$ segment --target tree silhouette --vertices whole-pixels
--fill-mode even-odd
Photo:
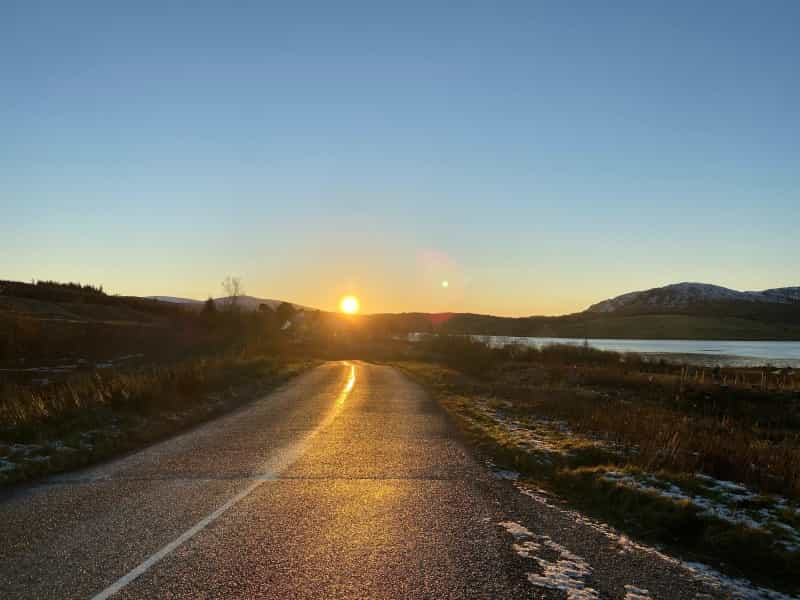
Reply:
[[[239,299],[244,293],[244,288],[241,281],[241,278],[228,275],[223,281],[221,285],[227,297],[227,307],[230,312],[238,312],[239,308]]]
[[[290,322],[296,314],[296,309],[291,303],[285,302],[280,303],[275,311],[278,319],[279,326],[283,327],[286,322]]]

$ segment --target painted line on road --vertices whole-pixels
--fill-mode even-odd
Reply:
[[[109,598],[121,590],[134,580],[147,571],[154,565],[205,528],[232,507],[251,493],[267,480],[260,480],[253,483],[184,533],[152,555],[132,570],[103,591],[94,596],[92,600],[100,600]]]
[[[145,573],[157,563],[203,530],[264,483],[278,478],[279,474],[290,466],[304,454],[308,442],[330,423],[335,418],[354,386],[356,378],[355,373],[355,366],[349,363],[344,363],[351,368],[346,384],[338,395],[334,404],[334,408],[317,428],[310,433],[302,440],[290,446],[279,454],[272,462],[271,468],[268,473],[261,474],[258,479],[189,529],[156,552],[111,585],[92,597],[91,600],[104,600],[112,596],[120,591],[133,581]]]

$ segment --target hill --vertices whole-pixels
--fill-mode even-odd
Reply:
[[[0,369],[19,371],[48,362],[76,365],[80,361],[93,360],[107,364],[120,356],[143,355],[149,359],[184,357],[192,353],[216,351],[256,339],[263,341],[271,322],[269,316],[256,312],[261,303],[278,306],[281,301],[242,296],[238,303],[245,309],[237,312],[221,310],[210,316],[201,312],[202,302],[192,299],[168,297],[147,298],[107,294],[100,286],[42,281],[31,283],[0,280]],[[217,299],[218,306],[222,309],[231,299]]]
[[[728,304],[749,305],[752,310],[770,309],[769,305],[800,305],[800,287],[775,288],[762,291],[739,291],[711,284],[685,282],[646,290],[631,292],[594,304],[588,308],[586,312],[597,313],[619,313],[624,312],[628,314],[660,312],[670,312],[707,306],[716,308],[720,305]]]
[[[128,296],[109,295],[100,287],[70,283],[61,283],[49,281],[30,283],[0,280],[0,317],[11,315],[36,319],[59,319],[69,321],[92,321],[149,322],[162,320],[178,313],[182,309],[174,304],[147,298]]]
[[[800,340],[800,287],[775,288],[757,292],[743,292],[705,283],[682,283],[625,294],[594,304],[583,312],[555,317],[535,316],[515,318],[465,313],[409,313],[364,315],[359,318],[374,335],[403,335],[410,332],[434,332],[463,334],[513,336],[595,338],[760,340]],[[198,312],[203,302],[195,299],[160,296],[145,298],[107,295],[101,288],[50,282],[29,283],[0,281],[0,334],[11,319],[56,323],[82,322],[161,325]],[[262,302],[274,308],[282,301],[241,295],[239,302],[246,312],[255,311]],[[231,299],[223,297],[214,300],[223,308]],[[301,310],[307,307],[295,304]]]
[[[648,290],[629,293],[594,304],[583,312],[555,317],[537,316],[514,318],[464,313],[450,313],[436,314],[416,313],[373,315],[369,317],[377,329],[396,333],[411,331],[504,336],[537,337],[754,340],[800,340],[800,287],[775,288],[758,292],[741,292],[715,285],[699,283],[681,283]]]
[[[241,295],[237,299],[240,309],[253,311],[257,310],[261,304],[265,304],[274,309],[285,301],[281,300],[255,297],[247,295]],[[149,296],[148,299],[177,304],[180,304],[195,308],[201,308],[205,301],[187,298],[167,296]],[[232,297],[221,297],[213,299],[218,307],[223,307],[228,305],[231,301]],[[299,310],[315,310],[299,304],[289,303]]]

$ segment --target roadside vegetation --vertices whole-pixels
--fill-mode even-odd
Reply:
[[[603,352],[586,347],[554,346],[537,349],[514,347],[494,349],[464,337],[433,336],[417,345],[410,357],[395,363],[434,391],[441,403],[454,415],[465,433],[498,467],[519,473],[520,483],[548,489],[570,503],[640,539],[666,545],[691,559],[700,559],[750,579],[800,590],[800,381],[790,369],[713,369],[647,362],[638,356]]]
[[[152,442],[230,410],[256,398],[314,364],[308,348],[315,344],[316,314],[303,314],[288,303],[251,312],[240,310],[235,299],[241,291],[241,282],[227,277],[222,288],[233,291],[227,304],[219,308],[210,300],[199,310],[144,299],[109,296],[99,287],[49,282],[26,284],[3,282],[3,295],[0,302],[0,484],[17,482],[82,466]]]
[[[310,361],[262,357],[197,358],[163,367],[151,367],[71,377],[66,381],[44,386],[5,384],[0,390],[0,482],[8,483],[82,466],[124,451],[142,446],[231,410],[281,384],[310,365]]]

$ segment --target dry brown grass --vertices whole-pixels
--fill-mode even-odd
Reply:
[[[23,442],[38,441],[82,428],[87,429],[106,422],[111,414],[130,414],[144,416],[191,407],[202,395],[253,379],[273,376],[288,367],[285,360],[262,358],[204,358],[166,366],[73,377],[67,381],[42,387],[6,384],[0,390],[0,440],[7,442]]]
[[[518,348],[491,350],[466,338],[443,338],[418,351],[425,360],[436,360],[451,368],[438,370],[435,378],[464,393],[512,400],[512,410],[519,418],[531,415],[566,421],[574,432],[596,436],[634,450],[628,458],[632,465],[651,471],[665,469],[679,473],[704,472],[715,477],[745,483],[761,491],[800,497],[800,392],[797,388],[797,376],[788,370],[760,369],[713,369],[649,363],[638,357],[577,347],[557,346],[541,350]]]
[[[717,415],[700,415],[691,407],[683,407],[667,398],[664,402],[640,399],[623,391],[613,396],[600,392],[571,389],[545,389],[531,390],[526,400],[515,400],[515,413],[534,414],[566,421],[574,431],[599,437],[635,449],[627,457],[629,463],[649,471],[664,469],[684,473],[704,472],[718,478],[742,482],[765,492],[777,492],[800,498],[800,436],[796,428],[779,425],[773,428],[762,428],[757,421],[739,417],[722,409]]]

